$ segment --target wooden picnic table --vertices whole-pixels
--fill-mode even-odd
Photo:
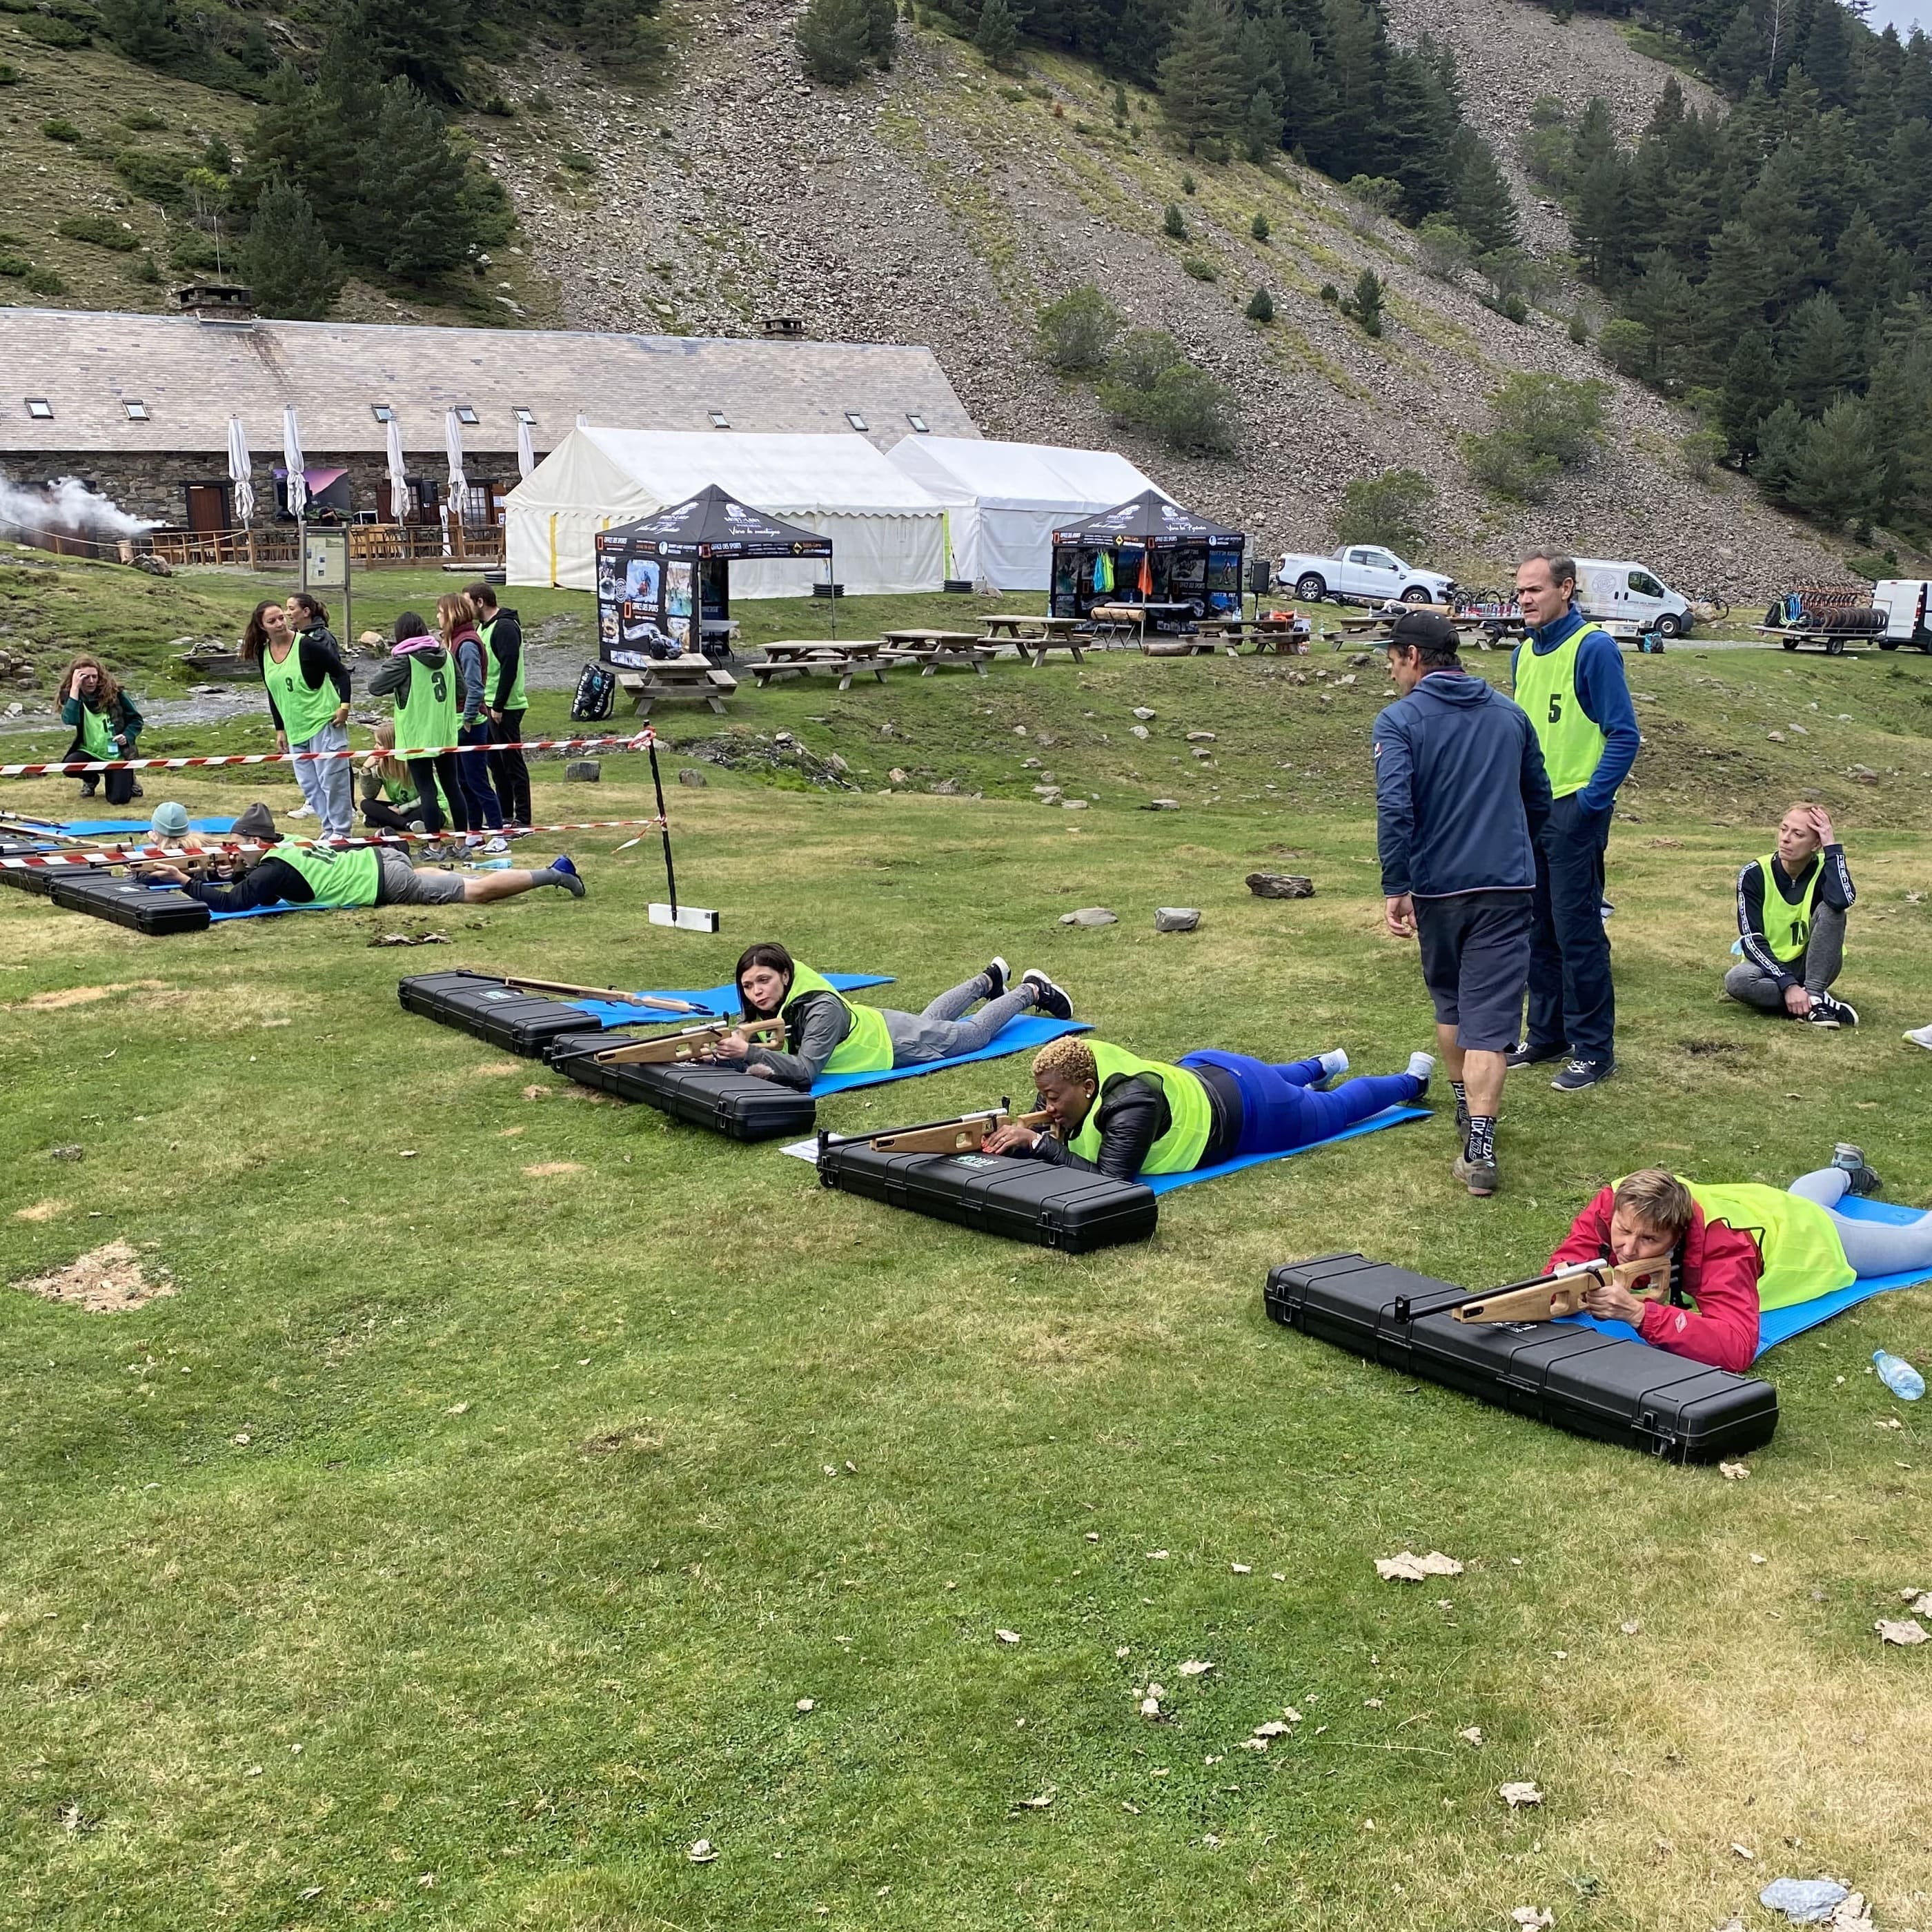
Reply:
[[[1052,649],[1068,649],[1076,664],[1084,663],[1083,646],[1090,638],[1082,619],[1022,614],[982,616],[986,643],[997,649],[1010,639],[1022,657],[1030,659],[1034,669],[1040,668]]]
[[[647,718],[655,702],[672,699],[694,699],[706,703],[714,712],[723,714],[726,700],[737,689],[736,679],[700,653],[687,653],[677,657],[658,660],[639,670],[620,671],[617,681],[620,689],[633,699],[636,715]]]
[[[943,668],[969,667],[981,676],[986,676],[986,660],[995,654],[996,648],[975,634],[926,628],[913,628],[882,632],[886,661],[919,664],[922,676],[931,676]]]
[[[838,673],[841,692],[849,688],[854,675],[869,672],[882,684],[890,660],[880,640],[779,640],[764,646],[765,661],[748,667],[761,689],[775,679],[787,674],[808,675],[814,672],[832,671]]]

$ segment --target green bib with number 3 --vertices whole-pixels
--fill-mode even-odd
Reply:
[[[1517,656],[1514,697],[1529,717],[1538,736],[1553,797],[1560,799],[1573,794],[1587,785],[1603,755],[1606,740],[1601,729],[1585,712],[1575,691],[1575,670],[1579,648],[1585,638],[1600,634],[1585,626],[1547,654],[1538,655],[1532,640],[1526,640]]]

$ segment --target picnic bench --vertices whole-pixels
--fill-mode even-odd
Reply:
[[[1010,640],[1022,657],[1030,660],[1036,670],[1045,663],[1048,652],[1054,649],[1068,649],[1076,664],[1084,663],[1083,646],[1093,638],[1084,621],[1076,617],[1021,614],[982,616],[986,643],[995,650]]]
[[[940,669],[950,667],[970,668],[978,676],[986,676],[986,660],[995,654],[996,648],[975,634],[928,628],[911,628],[883,632],[882,638],[886,662],[917,663],[923,676],[932,676]]]
[[[808,675],[815,672],[836,672],[839,677],[838,690],[848,690],[856,675],[868,672],[882,684],[889,662],[880,640],[781,640],[765,645],[765,661],[748,666],[760,689],[785,674]]]
[[[688,653],[680,656],[655,661],[640,670],[620,671],[617,680],[620,688],[633,700],[635,714],[647,718],[655,702],[672,699],[694,699],[706,702],[715,712],[724,713],[726,699],[736,691],[736,679],[700,653]]]

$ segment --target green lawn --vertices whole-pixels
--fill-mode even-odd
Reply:
[[[1932,1357],[1932,1295],[1880,1299],[1769,1357],[1783,1420],[1742,1482],[1590,1445],[1365,1365],[1265,1321],[1260,1288],[1273,1263],[1352,1247],[1477,1286],[1534,1270],[1592,1188],[1642,1159],[1779,1183],[1858,1138],[1898,1200],[1932,1201],[1924,1058],[1898,1034],[1927,1019],[1932,665],[1682,651],[1630,665],[1649,741],[1610,858],[1624,1064],[1610,1087],[1569,1100],[1529,1079],[1509,1090],[1504,1192],[1479,1204],[1451,1185],[1442,1118],[1174,1195],[1149,1244],[1068,1260],[820,1190],[802,1162],[678,1128],[400,1011],[396,977],[464,963],[640,986],[709,984],[768,933],[824,968],[890,970],[914,1006],[999,952],[1061,976],[1106,1036],[1163,1057],[1207,1043],[1287,1054],[1346,1044],[1360,1071],[1394,1068],[1431,1030],[1412,952],[1381,937],[1366,734],[1384,682],[1345,660],[1090,663],[742,693],[730,720],[668,716],[674,745],[786,763],[778,730],[845,759],[856,792],[708,764],[706,788],[673,790],[681,886],[724,916],[712,939],[647,927],[659,860],[619,831],[572,841],[592,895],[460,911],[300,916],[154,941],[0,890],[0,1280],[24,1280],[118,1239],[177,1292],[115,1316],[0,1295],[6,1544],[0,1558],[0,1923],[40,1928],[402,1925],[610,1932],[800,1925],[1488,1928],[1537,1904],[1563,1928],[1712,1932],[1774,1875],[1834,1872],[1875,1894],[1883,1928],[1932,1921],[1925,1652],[1880,1648],[1870,1625],[1931,1580],[1921,1420],[1865,1373],[1874,1346]],[[1868,1024],[1822,1036],[1721,1003],[1733,872],[1804,787],[1840,814],[1861,891],[1845,986]],[[928,1118],[1022,1087],[1020,1060],[828,1102],[833,1129]],[[594,792],[539,770],[538,817],[646,812],[639,764],[614,755]],[[1372,1561],[1408,1546],[1466,1564],[1448,1584],[1379,1583]],[[1256,901],[1241,878],[1261,865],[1313,874],[1312,902]],[[232,809],[262,779],[209,775],[178,788],[191,808]],[[40,781],[5,794],[16,809],[66,809],[72,787]],[[1200,905],[1198,934],[1157,938],[1154,906]],[[1240,1742],[1291,1705],[1302,1720],[1263,1755]],[[396,930],[447,932],[450,946],[372,950]],[[1499,1784],[1538,1782],[1540,1811],[1508,1812]],[[1098,902],[1121,922],[1076,931],[1058,914]],[[1086,812],[1038,803],[1046,771]],[[259,742],[250,724],[184,741]]]

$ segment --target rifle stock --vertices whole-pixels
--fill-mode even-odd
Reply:
[[[979,1151],[990,1134],[1001,1126],[1012,1124],[1037,1129],[1045,1126],[1048,1117],[1042,1112],[1012,1117],[1004,1107],[920,1127],[891,1131],[866,1137],[872,1148],[881,1152],[952,1154]]]
[[[1581,1312],[1585,1294],[1598,1286],[1615,1286],[1630,1291],[1640,1300],[1659,1299],[1669,1291],[1672,1259],[1666,1257],[1618,1264],[1602,1261],[1580,1264],[1504,1287],[1488,1294],[1472,1297],[1448,1311],[1456,1322],[1473,1324],[1549,1322]]]
[[[734,1032],[742,1032],[749,1038],[767,1045],[783,1047],[788,1031],[784,1022],[776,1019],[746,1023],[722,1022],[604,1048],[591,1056],[598,1064],[678,1064],[705,1058],[719,1042]]]

